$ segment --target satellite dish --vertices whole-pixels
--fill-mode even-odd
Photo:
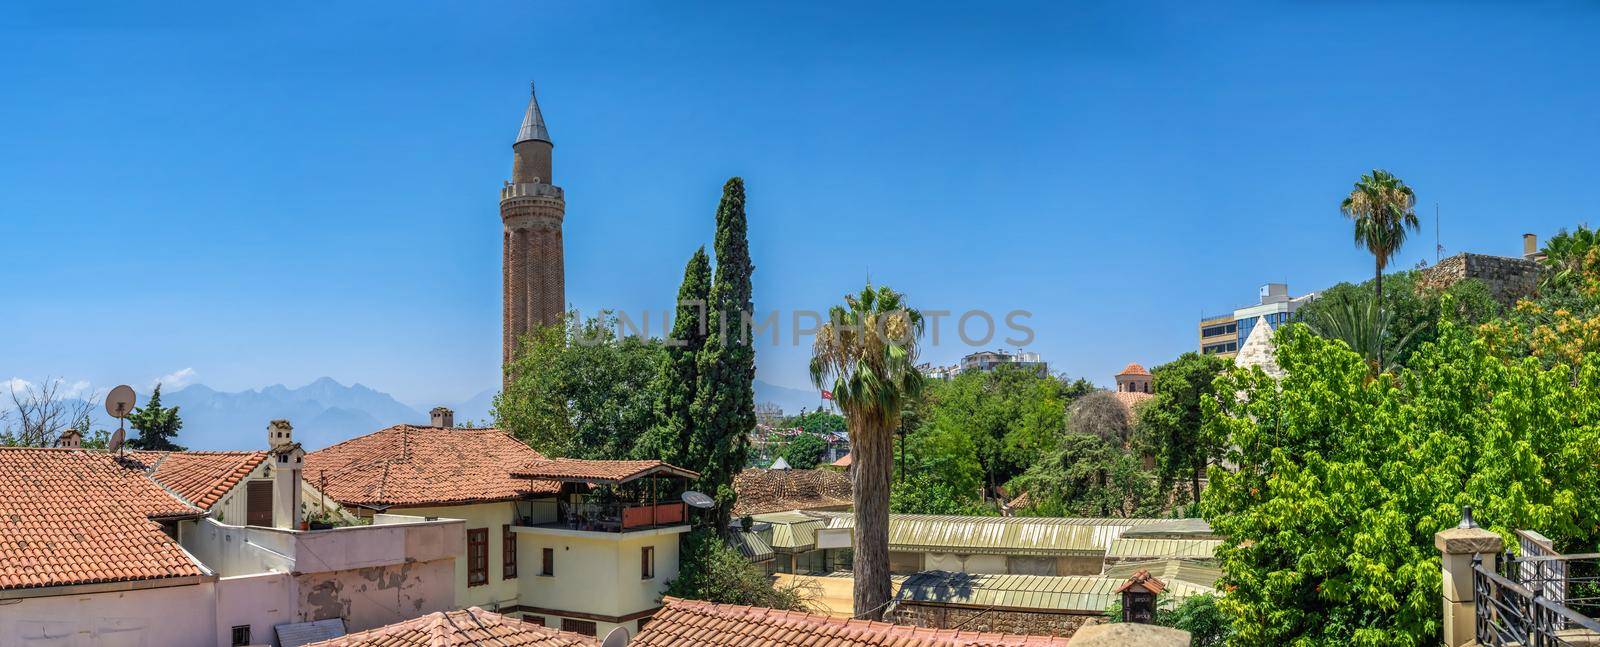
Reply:
[[[684,492],[681,497],[684,502],[693,507],[704,509],[710,509],[716,506],[713,499],[706,494],[696,491],[689,490]]]
[[[127,385],[121,385],[112,389],[107,395],[105,405],[107,413],[115,418],[121,419],[125,418],[132,412],[136,402],[136,397],[132,388]]]
[[[607,634],[601,643],[601,647],[624,647],[629,642],[629,634],[626,628],[622,626],[616,627]]]
[[[119,451],[124,443],[125,438],[125,434],[124,430],[120,428],[114,432],[107,444],[107,450],[112,453],[115,453]]]

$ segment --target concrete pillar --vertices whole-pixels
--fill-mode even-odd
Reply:
[[[1442,568],[1444,646],[1459,647],[1475,643],[1475,601],[1472,564],[1475,556],[1481,558],[1484,568],[1495,569],[1497,559],[1503,548],[1503,540],[1497,533],[1480,528],[1473,522],[1468,508],[1464,512],[1464,519],[1460,526],[1435,533],[1435,546],[1441,552]]]

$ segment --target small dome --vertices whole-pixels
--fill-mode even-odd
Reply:
[[[1117,374],[1117,376],[1136,375],[1150,375],[1149,371],[1147,370],[1141,365],[1137,363],[1129,363],[1122,371]]]

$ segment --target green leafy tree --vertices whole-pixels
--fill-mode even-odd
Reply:
[[[793,610],[807,610],[808,591],[796,586],[775,586],[760,568],[746,559],[715,532],[709,529],[700,529],[683,536],[678,577],[668,582],[666,595],[718,603]]]
[[[694,436],[695,418],[693,408],[699,383],[697,362],[708,335],[707,312],[710,297],[711,271],[709,259],[702,246],[691,257],[687,264],[678,294],[677,309],[671,333],[654,387],[657,399],[654,410],[656,422],[635,452],[637,458],[661,460],[688,468],[692,453],[689,445]]]
[[[1154,516],[1160,512],[1165,499],[1153,475],[1142,469],[1136,456],[1097,434],[1072,433],[1065,436],[1053,451],[1036,462],[1024,473],[1011,482],[1010,487],[1017,492],[1027,492],[1034,503],[1024,514],[1039,516],[1090,516],[1113,517]]]
[[[1138,411],[1139,446],[1153,456],[1165,484],[1187,477],[1191,501],[1197,501],[1201,491],[1199,482],[1205,475],[1207,467],[1222,456],[1223,446],[1220,439],[1206,434],[1203,428],[1203,403],[1215,398],[1214,380],[1232,364],[1214,355],[1187,352],[1172,362],[1157,367],[1152,373],[1152,389],[1154,396]]]
[[[755,355],[750,327],[753,310],[751,277],[753,270],[748,248],[744,182],[738,176],[726,182],[716,216],[717,226],[714,243],[716,266],[710,292],[707,341],[697,357],[695,398],[692,410],[694,424],[688,448],[690,459],[686,466],[701,473],[697,488],[714,495],[717,505],[715,516],[717,529],[727,529],[736,496],[732,479],[744,467],[748,452],[748,433],[756,426],[754,389]]]
[[[813,469],[819,464],[827,449],[827,443],[819,436],[802,432],[796,438],[785,445],[782,454],[788,464],[794,469]]]
[[[179,407],[164,408],[161,404],[161,385],[157,384],[144,407],[138,408],[127,418],[128,425],[139,432],[138,437],[127,441],[131,448],[140,450],[163,451],[184,451],[184,447],[172,442],[182,427],[182,421],[179,415]]]
[[[908,407],[920,421],[920,428],[912,430],[912,436],[927,428],[957,429],[970,436],[977,447],[977,457],[984,481],[991,488],[1005,483],[1021,473],[1042,455],[1048,453],[1066,431],[1067,421],[1066,408],[1074,387],[1055,377],[1039,375],[1034,371],[1002,366],[987,372],[967,372],[950,379],[930,382],[924,403]],[[1115,414],[1124,415],[1119,403]]]
[[[1502,360],[1486,340],[1446,321],[1437,340],[1418,348],[1409,366],[1373,380],[1363,357],[1294,323],[1279,331],[1277,359],[1287,376],[1277,381],[1258,371],[1233,370],[1218,379],[1217,392],[1234,395],[1207,406],[1207,428],[1228,441],[1228,460],[1238,471],[1213,468],[1201,513],[1226,540],[1218,552],[1228,595],[1217,602],[1234,627],[1237,644],[1425,645],[1439,642],[1440,563],[1432,535],[1459,522],[1462,506],[1472,506],[1480,523],[1506,536],[1515,528],[1534,529],[1555,540],[1558,551],[1592,550],[1600,530],[1600,471],[1592,457],[1600,441],[1600,365],[1588,364],[1576,370],[1546,369],[1530,358]]]
[[[810,365],[810,377],[817,388],[830,390],[845,415],[852,444],[854,477],[853,500],[856,518],[853,560],[853,597],[856,618],[879,619],[890,596],[888,541],[888,517],[893,454],[892,439],[903,412],[922,389],[923,377],[915,365],[924,324],[921,314],[906,303],[903,296],[884,285],[874,289],[870,284],[857,295],[846,295],[844,306],[831,306],[828,319],[816,333]]]
[[[846,425],[844,417],[827,411],[816,411],[798,416],[787,424],[798,427],[807,433],[821,436],[831,433],[842,433],[846,431]]]
[[[1397,177],[1385,170],[1374,170],[1359,179],[1348,196],[1341,203],[1341,211],[1354,222],[1354,241],[1373,254],[1375,262],[1375,290],[1378,302],[1382,302],[1384,270],[1406,240],[1408,231],[1417,231],[1419,223],[1414,211],[1415,196],[1411,188]],[[1381,338],[1377,356],[1379,366],[1384,365]]]
[[[932,427],[908,437],[906,444],[905,474],[893,485],[890,504],[892,512],[907,514],[982,515],[998,514],[994,508],[984,505],[982,500],[983,474],[977,459],[977,447],[971,435],[958,427]]]
[[[654,386],[664,352],[659,341],[618,335],[616,316],[606,313],[578,324],[576,314],[568,314],[566,333],[560,326],[542,326],[530,331],[510,369],[514,376],[507,389],[495,398],[493,413],[498,426],[547,455],[591,459],[624,459],[632,457],[636,445],[654,420],[654,407],[658,399]]]

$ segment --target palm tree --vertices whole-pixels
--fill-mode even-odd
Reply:
[[[1321,337],[1343,341],[1366,360],[1375,375],[1395,367],[1392,361],[1386,363],[1383,354],[1383,340],[1392,332],[1398,336],[1393,350],[1396,357],[1412,343],[1414,337],[1425,325],[1419,324],[1410,331],[1392,330],[1395,326],[1393,310],[1385,307],[1374,295],[1362,292],[1358,294],[1340,293],[1324,297],[1328,303],[1319,303],[1304,322]]]
[[[829,389],[845,416],[853,453],[853,500],[855,517],[853,568],[854,617],[878,620],[890,597],[888,536],[890,479],[893,465],[893,432],[899,425],[903,409],[921,392],[923,377],[915,367],[924,322],[920,313],[906,305],[903,296],[887,287],[867,285],[858,295],[845,295],[845,305],[830,307],[828,322],[821,326],[816,335],[810,367],[811,380],[818,389]]]
[[[1375,292],[1378,302],[1382,302],[1382,272],[1406,240],[1407,230],[1416,231],[1420,224],[1414,212],[1415,196],[1411,188],[1397,177],[1385,170],[1375,170],[1362,176],[1341,204],[1341,211],[1354,221],[1354,241],[1359,246],[1365,246],[1375,257]],[[1376,357],[1380,368],[1383,363],[1382,342],[1379,338]]]

